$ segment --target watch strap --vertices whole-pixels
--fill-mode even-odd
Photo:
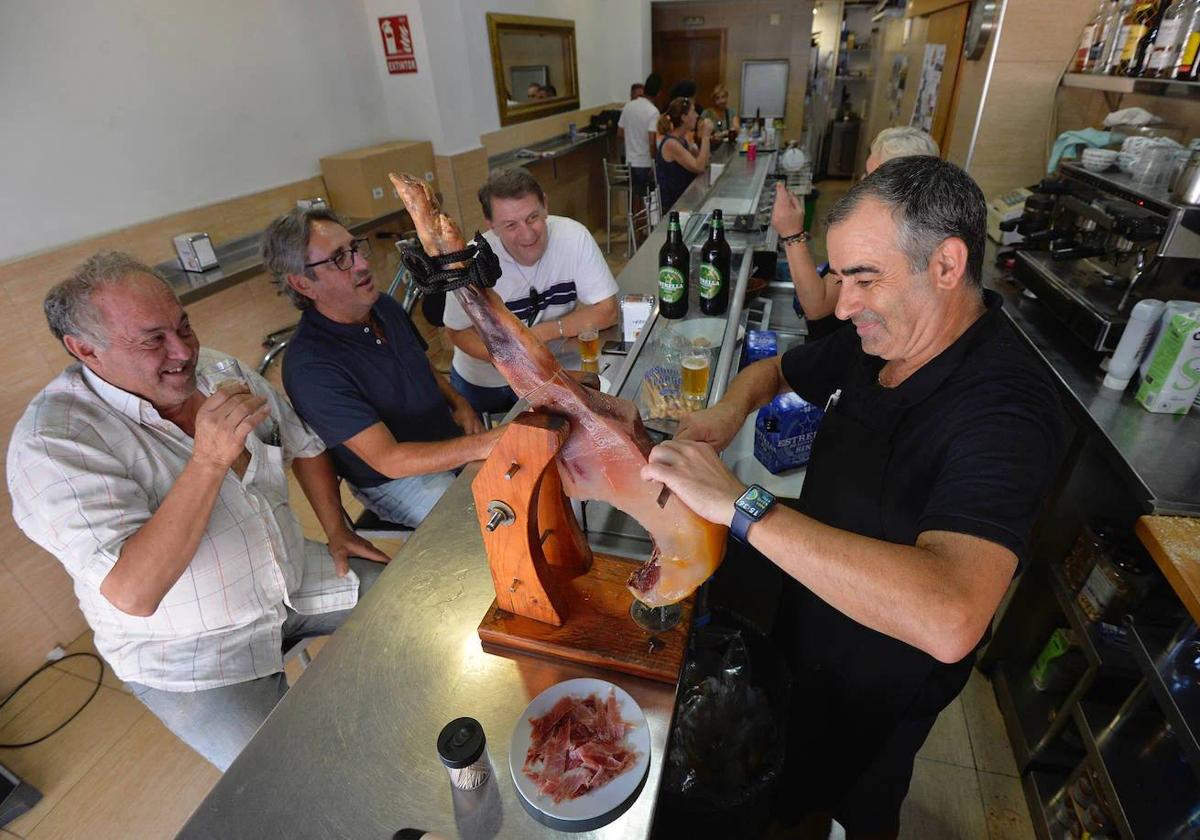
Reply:
[[[748,543],[748,531],[751,525],[755,524],[756,520],[751,517],[742,510],[735,506],[734,511],[734,515],[730,525],[730,534],[741,543]]]

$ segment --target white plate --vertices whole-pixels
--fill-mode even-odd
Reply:
[[[518,792],[531,806],[542,813],[559,820],[578,821],[593,819],[604,815],[621,806],[638,787],[648,771],[650,760],[650,739],[647,721],[641,709],[631,696],[620,687],[600,679],[580,678],[558,683],[546,689],[528,705],[517,721],[511,741],[509,761],[511,774]],[[555,803],[553,798],[540,793],[535,783],[522,772],[531,738],[531,718],[535,719],[549,712],[558,700],[567,695],[574,695],[582,699],[593,693],[602,701],[607,699],[610,690],[614,690],[622,720],[634,726],[626,734],[626,743],[638,754],[633,766],[598,789],[577,798]]]

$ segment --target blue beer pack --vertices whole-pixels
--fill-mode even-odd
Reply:
[[[807,402],[794,393],[787,393],[776,397],[772,402],[760,409],[756,417],[754,452],[756,457],[773,475],[808,464],[813,442],[825,412],[817,406]]]
[[[774,357],[778,354],[778,340],[777,335],[774,331],[764,330],[746,330],[741,361],[739,370],[762,359]]]

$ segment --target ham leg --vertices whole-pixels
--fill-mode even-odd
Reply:
[[[640,602],[652,607],[675,603],[687,597],[712,574],[723,558],[728,528],[705,521],[672,494],[661,509],[656,501],[662,486],[639,478],[652,445],[633,403],[584,387],[566,373],[549,349],[511,312],[493,290],[470,285],[453,292],[477,330],[494,363],[518,396],[527,399],[532,406],[568,418],[570,432],[556,460],[566,494],[576,499],[605,501],[633,517],[649,532],[655,545],[651,558],[630,577],[629,589]],[[438,208],[431,190],[421,178],[391,174],[391,178],[414,223],[425,251],[432,255],[461,251],[466,245],[456,223]]]

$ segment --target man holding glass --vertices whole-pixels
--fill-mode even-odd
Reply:
[[[264,266],[302,314],[283,361],[283,385],[297,411],[329,447],[337,473],[348,482],[355,498],[386,521],[415,527],[420,524],[453,481],[456,467],[486,458],[502,430],[485,431],[478,414],[429,363],[424,342],[399,303],[376,289],[367,255],[369,239],[355,239],[330,210],[297,209],[275,220],[266,231],[262,247]]]
[[[578,359],[572,340],[588,330],[599,331],[616,323],[618,315],[617,285],[599,247],[586,227],[572,219],[548,214],[545,193],[532,175],[520,168],[493,170],[477,194],[489,229],[484,235],[498,257],[503,272],[494,289],[512,312],[529,326],[534,335],[547,344],[565,366],[574,367]],[[515,394],[491,363],[490,354],[453,294],[447,297],[443,320],[448,336],[455,347],[450,382],[481,413],[505,412],[516,402]]]
[[[139,699],[177,735],[222,771],[231,763],[287,689],[281,654],[304,637],[332,633],[378,576],[388,557],[345,527],[332,465],[322,443],[265,381],[251,373],[248,385],[226,381],[210,394],[197,388],[197,369],[229,358],[201,347],[171,287],[154,270],[124,253],[97,253],[47,294],[44,307],[51,330],[76,360],[35,397],[14,430],[8,453],[8,483],[15,521],[29,537],[55,556],[69,572],[98,651]],[[290,465],[326,533],[328,546],[306,540],[289,506],[286,469]],[[278,429],[278,446],[252,432],[273,423]]]

